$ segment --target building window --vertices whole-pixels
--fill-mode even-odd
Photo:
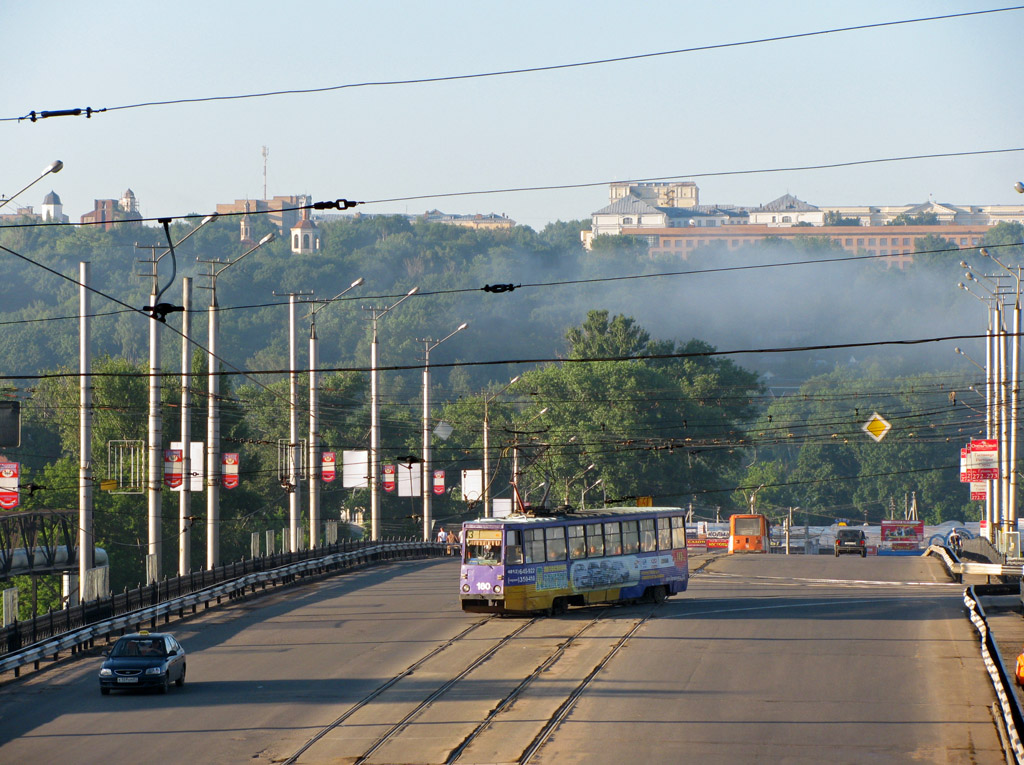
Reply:
[[[869,246],[873,246],[877,243],[876,242],[875,238],[869,238],[868,240],[868,244]]]
[[[296,233],[297,234],[293,234],[293,243],[292,248],[295,250],[299,249],[299,235]]]
[[[963,237],[961,237],[960,240],[960,245],[966,245],[967,243],[967,239]]]
[[[782,218],[782,222],[785,223],[790,223],[793,221],[792,220],[791,216],[783,216]]]
[[[622,225],[632,225],[633,221],[634,220],[630,217],[624,217],[622,220]]]
[[[904,236],[902,243],[904,245],[908,245],[911,243],[910,242],[909,238],[905,237]]]
[[[682,246],[682,240],[680,240],[676,239],[675,241],[674,239],[674,244],[675,248],[681,248]]]
[[[862,238],[858,238],[857,241],[857,246],[860,247],[864,245],[864,239]]]
[[[888,243],[888,238],[881,238],[879,242],[880,245],[887,245]]]

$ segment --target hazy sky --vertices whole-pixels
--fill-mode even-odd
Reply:
[[[0,123],[0,195],[15,193],[57,157],[67,166],[17,199],[18,205],[38,205],[52,187],[75,222],[99,198],[115,198],[131,186],[146,217],[211,211],[217,202],[263,197],[262,145],[269,147],[267,193],[370,200],[476,190],[586,183],[1024,146],[1020,42],[1024,37],[1024,11],[1007,12],[545,72],[441,83],[359,88],[312,94],[119,110],[94,116]],[[964,0],[657,2],[400,2],[289,4],[265,2],[58,2],[4,4],[0,9],[0,50],[4,51],[0,117],[20,117],[32,110],[115,107],[143,102],[321,87],[371,81],[436,77],[577,62],[1005,6]],[[870,165],[860,168],[698,178],[702,203],[762,204],[788,192],[815,204],[904,204],[934,199],[967,204],[1023,203],[1011,184],[1024,176],[1024,152],[991,156]],[[550,220],[584,218],[608,202],[606,186],[588,188],[418,200],[367,206],[364,212],[497,212],[538,229]]]

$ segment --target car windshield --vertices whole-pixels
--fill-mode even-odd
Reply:
[[[839,533],[839,538],[845,541],[855,541],[859,539],[861,532],[854,530],[841,530]]]
[[[118,641],[111,653],[111,657],[165,657],[165,651],[163,638],[141,638],[124,638]]]

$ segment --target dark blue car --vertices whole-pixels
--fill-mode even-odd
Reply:
[[[99,681],[101,693],[106,696],[113,689],[155,688],[165,694],[172,682],[179,687],[184,685],[186,673],[185,651],[170,634],[142,632],[122,636],[109,652],[105,653],[106,658],[99,672]]]

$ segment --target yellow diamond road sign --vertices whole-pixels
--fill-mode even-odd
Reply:
[[[864,431],[876,442],[880,442],[891,429],[892,425],[876,412],[875,412],[863,426]]]

